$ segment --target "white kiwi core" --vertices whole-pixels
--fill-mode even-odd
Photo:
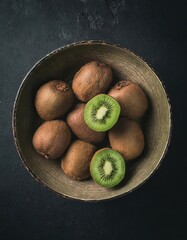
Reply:
[[[105,106],[103,105],[97,110],[96,117],[98,120],[102,120],[106,115],[108,111],[108,108]]]
[[[112,165],[110,161],[106,161],[103,167],[103,169],[106,175],[111,175],[112,171],[113,170]]]

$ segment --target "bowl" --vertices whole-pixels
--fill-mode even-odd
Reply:
[[[170,105],[164,87],[155,72],[139,57],[130,51],[117,45],[100,41],[83,41],[85,42],[74,43],[58,49],[50,53],[35,64],[25,77],[19,89],[15,100],[13,112],[13,133],[17,150],[25,166],[35,179],[38,180],[46,186],[65,197],[88,201],[98,201],[115,198],[126,194],[135,189],[147,180],[159,166],[167,150],[170,138],[171,124],[171,120]],[[32,145],[32,137],[36,129],[41,123],[34,107],[34,100],[37,89],[46,82],[53,79],[61,79],[67,81],[71,81],[74,75],[79,68],[86,63],[93,60],[96,60],[107,63],[112,69],[115,80],[128,79],[140,85],[145,92],[149,100],[149,109],[146,115],[144,127],[146,146],[144,151],[140,158],[128,164],[127,165],[127,175],[123,182],[117,187],[110,189],[106,189],[99,186],[90,179],[78,182],[70,179],[61,171],[59,160],[48,161],[39,155],[34,149]]]

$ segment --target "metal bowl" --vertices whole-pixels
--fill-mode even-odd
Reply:
[[[54,191],[66,197],[88,201],[97,201],[115,198],[126,194],[135,189],[147,180],[153,173],[157,169],[167,150],[170,138],[171,124],[171,115],[169,102],[164,88],[158,77],[150,67],[139,57],[130,51],[119,46],[101,41],[89,41],[71,44],[56,50],[50,53],[34,65],[24,79],[18,91],[15,102],[13,112],[13,132],[16,146],[19,154],[25,166],[35,179],[47,186]],[[61,170],[59,161],[48,161],[37,154],[32,145],[32,137],[34,132],[41,122],[35,111],[34,104],[34,100],[37,89],[46,82],[53,79],[61,79],[69,81],[80,67],[86,63],[93,60],[97,60],[109,64],[113,71],[115,80],[128,79],[138,84],[142,87],[149,99],[149,109],[144,119],[144,129],[146,145],[144,152],[140,158],[127,165],[127,175],[123,182],[118,187],[110,189],[106,189],[99,186],[90,179],[80,182],[72,180],[65,176]]]

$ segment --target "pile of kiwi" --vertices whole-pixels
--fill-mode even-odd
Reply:
[[[140,86],[128,80],[113,81],[113,74],[109,65],[96,61],[92,61],[81,67],[72,80],[71,84],[61,80],[52,80],[42,85],[38,90],[35,97],[35,108],[38,115],[44,121],[35,132],[33,136],[32,142],[35,149],[40,155],[47,159],[60,159],[62,172],[71,179],[80,181],[90,177],[98,184],[107,188],[115,187],[123,180],[126,172],[126,162],[138,158],[142,153],[145,145],[144,134],[138,120],[143,117],[148,107],[148,101],[144,92]]]

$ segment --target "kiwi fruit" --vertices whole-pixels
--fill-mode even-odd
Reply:
[[[99,94],[87,102],[85,107],[84,110],[84,119],[89,128],[98,132],[102,132],[106,131],[110,129],[114,126],[118,119],[120,114],[120,106],[117,101],[113,98],[105,94]]]
[[[68,149],[64,157],[64,158],[61,159],[61,168],[65,174],[71,178],[72,179],[81,181],[89,177],[90,175],[90,173],[89,168],[91,159],[93,155],[96,150],[95,146],[87,142],[79,140],[77,140],[73,142]]]
[[[45,122],[38,128],[34,134],[32,141],[34,147],[36,151],[47,159],[56,159],[60,157],[65,151],[70,143],[71,139],[71,132],[68,126],[64,121],[58,120],[52,120],[54,121],[49,121]]]
[[[123,156],[125,160],[131,160],[136,158],[140,156],[144,148],[145,144],[144,136],[140,126],[135,120],[132,120],[125,117],[121,117],[118,121],[116,125],[109,131],[109,141],[112,148],[113,149],[119,152]]]
[[[61,117],[68,111],[69,111],[73,104],[75,98],[72,90],[68,84],[66,82],[58,80],[53,80],[48,82],[41,86],[37,92],[35,99],[35,107],[38,114],[42,119],[47,120],[53,120]]]
[[[83,103],[79,103],[81,104],[77,104],[73,110],[67,116],[67,123],[70,127],[72,131],[78,138],[87,142],[94,143],[99,143],[103,141],[105,137],[105,132],[97,132],[93,130],[88,127],[84,120],[84,110],[85,104]]]
[[[114,85],[114,86],[108,93],[108,95],[112,96],[113,98],[117,100],[121,107],[121,116],[126,116],[130,118],[135,119],[142,117],[146,111],[148,107],[148,101],[146,96],[142,89],[139,85],[127,80],[122,80]]]
[[[110,67],[104,63],[101,63],[97,61],[93,61],[86,64],[82,67],[80,69],[76,74],[74,77],[72,84],[72,88],[75,94],[80,101],[85,102],[86,102],[96,95],[101,93],[105,93],[108,89],[109,88],[112,81],[112,72]]]
[[[90,172],[93,179],[96,183],[104,187],[109,188],[113,187],[117,185],[121,182],[125,175],[125,162],[123,158],[120,153],[109,148],[104,148],[97,151],[92,158],[90,166]]]

